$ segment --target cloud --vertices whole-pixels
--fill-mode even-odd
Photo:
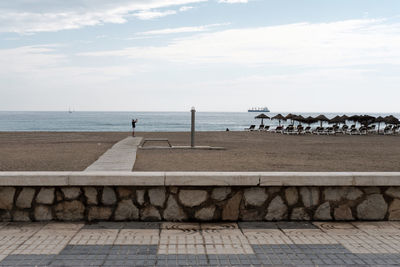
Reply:
[[[165,8],[190,4],[207,1],[207,0],[119,0],[112,1],[104,0],[98,0],[94,1],[90,0],[71,1],[57,0],[50,1],[46,0],[38,0],[34,1],[26,0],[14,0],[0,2],[0,32],[13,32],[25,34],[28,33],[56,31],[70,29],[76,29],[87,26],[92,26],[107,23],[125,23],[129,17],[134,16],[141,19],[148,19],[170,15],[177,11],[156,11],[155,9]]]
[[[218,0],[219,3],[221,3],[234,4],[239,3],[248,3],[248,0]]]
[[[179,11],[182,12],[190,10],[194,8],[193,6],[183,6],[179,8]]]
[[[230,25],[230,23],[223,23],[219,24],[211,24],[199,26],[186,27],[170,28],[141,32],[137,33],[137,35],[153,35],[172,34],[182,33],[199,32],[204,32],[216,27]]]
[[[199,34],[186,38],[175,38],[168,45],[149,47],[130,47],[125,49],[84,53],[81,55],[92,56],[117,56],[197,64],[202,63],[231,63],[251,65],[268,64],[275,64],[289,66],[346,66],[368,64],[400,64],[400,23],[389,23],[384,20],[362,19],[364,20],[351,20],[328,23],[302,23],[253,28],[235,29]]]
[[[133,16],[134,16],[142,20],[148,20],[162,17],[175,14],[178,13],[174,10],[159,11],[145,10],[133,14]]]

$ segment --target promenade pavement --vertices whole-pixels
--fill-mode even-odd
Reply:
[[[350,223],[298,222],[276,222],[200,223],[119,222],[99,222],[94,224],[51,222],[47,223],[0,223],[0,266],[277,266],[396,266],[400,265],[400,222],[354,222]]]
[[[128,137],[120,141],[115,144],[101,156],[100,155],[99,159],[85,169],[85,171],[132,171],[136,159],[136,155],[137,149],[143,137]]]

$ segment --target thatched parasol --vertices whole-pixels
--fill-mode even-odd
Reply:
[[[292,118],[294,119],[292,120],[297,121],[301,123],[305,121],[305,118],[301,115],[297,115]]]
[[[282,120],[286,121],[285,117],[281,114],[278,114],[271,118],[271,119],[275,120],[279,120],[279,126],[281,126],[281,122]]]
[[[375,120],[375,122],[378,123],[378,135],[380,131],[380,124],[383,122],[385,122],[385,119],[381,116],[377,117]]]
[[[293,124],[293,120],[297,115],[290,113],[284,118],[287,120],[291,119],[289,120],[291,120],[291,124]]]
[[[320,121],[320,125],[322,128],[322,123],[323,121],[328,122],[329,122],[329,119],[324,115],[322,114],[314,118],[318,121]]]
[[[388,116],[387,115],[384,119],[385,123],[388,124],[392,124],[396,125],[400,124],[400,123],[399,119],[398,119],[392,115]]]
[[[263,114],[260,114],[254,118],[257,119],[261,119],[261,125],[265,125],[263,123],[263,119],[269,119],[271,118],[266,115],[262,113]]]
[[[367,127],[371,124],[374,123],[376,118],[372,116],[368,115],[362,115],[364,116],[359,116],[359,120],[358,120],[363,126]]]
[[[342,116],[336,116],[328,121],[330,122],[328,123],[332,124],[336,124],[345,123],[345,119],[342,118]]]
[[[359,121],[361,116],[359,115],[355,115],[348,117],[348,119],[347,120],[355,122],[358,122]]]
[[[318,121],[314,118],[310,116],[304,119],[304,123],[307,123],[309,125],[314,123]]]

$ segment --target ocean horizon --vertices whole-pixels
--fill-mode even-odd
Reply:
[[[137,118],[138,120],[136,131],[149,132],[163,132],[190,131],[190,122],[191,116],[190,112],[120,112],[112,111],[108,112],[76,111],[71,113],[63,111],[0,111],[0,131],[4,132],[21,131],[50,131],[61,132],[65,131],[80,132],[110,132],[131,131],[131,118]],[[261,121],[254,118],[258,113],[246,112],[196,112],[196,131],[224,131],[228,129],[232,131],[237,131],[242,130],[252,124],[259,125]],[[295,113],[304,116],[315,116],[323,114],[329,118],[344,114],[333,113]],[[369,115],[376,116],[380,116],[393,115],[399,118],[400,113],[369,113]],[[278,125],[278,121],[266,119],[263,124],[273,126]],[[265,114],[271,117],[279,113],[271,112]],[[346,113],[346,115],[353,115],[361,113]],[[281,114],[285,115],[291,112],[281,112]],[[288,124],[288,122],[283,122],[283,124]]]

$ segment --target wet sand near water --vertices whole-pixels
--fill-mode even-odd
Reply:
[[[224,146],[226,150],[221,151],[199,150],[138,150],[137,159],[133,171],[361,171],[400,171],[400,136],[383,136],[379,135],[357,136],[341,135],[331,136],[301,135],[292,136],[262,132],[197,132],[196,137],[196,145]],[[173,145],[190,145],[190,133],[137,133],[145,138],[168,138]],[[148,145],[158,145],[153,143]]]

